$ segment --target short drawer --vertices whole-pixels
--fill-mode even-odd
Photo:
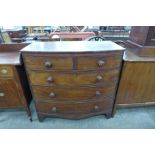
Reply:
[[[100,69],[110,69],[119,67],[122,60],[122,55],[106,56],[102,56],[102,55],[100,56],[95,56],[83,57],[79,57],[77,60],[77,69],[80,70],[85,70]]]
[[[5,79],[1,78],[0,81],[0,108],[8,107],[12,107],[23,106],[21,105],[21,101],[20,99],[18,87],[16,83],[13,79]]]
[[[49,70],[72,70],[73,66],[72,58],[70,57],[62,57],[58,56],[60,57],[44,56],[35,56],[31,55],[33,56],[25,56],[24,59],[25,57],[25,62],[28,68],[30,69],[34,69]]]
[[[117,77],[118,77],[119,70],[115,69],[113,70],[101,72],[90,72],[76,73],[72,72],[68,73],[56,72],[40,72],[42,71],[33,72],[35,71],[29,72],[29,77],[32,85],[39,85],[56,86],[71,86],[88,85],[100,85],[104,84],[106,85],[111,84],[117,81]]]
[[[36,105],[38,113],[56,114],[87,114],[100,112],[105,111],[111,109],[112,109],[113,105],[113,101],[109,99],[104,99],[104,100],[97,102],[88,102],[78,103],[78,104],[74,102],[75,103],[66,103],[68,102],[60,103],[50,103],[42,102],[36,103]]]
[[[99,99],[105,97],[109,97],[113,98],[115,93],[115,86],[103,87],[81,87],[83,88],[76,87],[72,88],[72,87],[65,88],[57,87],[49,87],[33,86],[33,92],[36,100],[41,101],[45,100],[46,101],[71,101],[75,100],[73,101],[94,100]]]
[[[0,77],[13,77],[14,75],[13,68],[10,66],[4,65],[0,65]]]

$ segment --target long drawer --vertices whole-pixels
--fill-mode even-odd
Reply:
[[[66,102],[62,103],[56,103],[52,102],[52,103],[41,102],[37,102],[36,106],[39,113],[56,114],[77,114],[79,113],[84,114],[88,114],[98,112],[105,111],[111,109],[113,106],[113,101],[109,99],[105,98],[100,101],[96,102],[85,102],[76,104],[75,102],[70,103]]]
[[[71,87],[67,88],[59,87],[49,87],[33,86],[33,92],[36,100],[41,101],[71,101],[75,100],[73,101],[94,100],[99,99],[104,97],[108,97],[113,98],[115,93],[115,86],[111,85],[113,86],[103,87]]]
[[[32,85],[39,85],[56,86],[72,86],[89,85],[101,85],[105,84],[106,85],[114,83],[118,80],[117,79],[119,71],[118,69],[113,69],[115,70],[111,70],[103,72],[84,72],[80,73],[68,72],[70,73],[62,72],[52,72],[48,71],[46,72],[40,71],[34,72],[36,71],[29,72],[29,77]]]

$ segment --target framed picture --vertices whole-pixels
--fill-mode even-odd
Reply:
[[[9,32],[1,32],[1,35],[4,43],[12,43],[12,41],[8,33]]]

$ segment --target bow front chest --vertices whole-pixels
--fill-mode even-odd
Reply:
[[[22,50],[22,54],[31,88],[32,93],[35,101],[36,108],[39,120],[42,121],[44,117],[59,117],[73,119],[78,119],[82,118],[101,114],[105,114],[106,117],[111,117],[114,106],[115,97],[119,76],[123,53],[124,49],[120,46],[110,41],[95,42],[95,41],[63,41],[61,42],[36,42],[29,45]]]

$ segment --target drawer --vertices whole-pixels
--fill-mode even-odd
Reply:
[[[122,55],[114,56],[101,56],[103,55],[97,57],[93,56],[95,57],[90,56],[92,57],[79,57],[77,61],[77,69],[80,70],[84,70],[99,69],[110,69],[119,67],[122,60]]]
[[[72,87],[67,88],[53,87],[45,87],[33,86],[33,92],[36,100],[41,101],[73,101],[94,100],[99,99],[105,97],[112,97],[113,99],[115,92],[115,86],[103,87],[81,87],[83,88],[76,87],[72,88]]]
[[[50,103],[42,102],[36,103],[37,110],[39,113],[56,114],[87,114],[100,112],[105,111],[111,109],[112,109],[113,105],[113,101],[109,99],[105,99],[101,101],[94,103],[96,102],[86,102],[78,103],[78,104],[74,102],[75,103],[66,103],[68,102],[60,103]]]
[[[16,83],[13,79],[2,79],[1,77],[0,82],[0,108],[11,107],[23,106],[21,104],[21,102],[19,94],[18,87]]]
[[[0,77],[13,77],[14,76],[13,69],[11,66],[4,65],[0,65]]]
[[[71,86],[88,85],[96,85],[107,84],[105,85],[111,84],[117,81],[117,79],[119,71],[116,69],[113,70],[101,72],[90,72],[76,73],[72,72],[68,73],[56,72],[35,72],[33,71],[29,73],[29,77],[32,85],[39,85],[56,86]]]
[[[24,59],[25,57],[25,62],[28,68],[30,69],[34,69],[49,70],[72,70],[73,66],[72,58],[68,57],[62,57],[58,56],[60,57],[44,56],[35,56],[31,55],[33,56],[25,56]]]

